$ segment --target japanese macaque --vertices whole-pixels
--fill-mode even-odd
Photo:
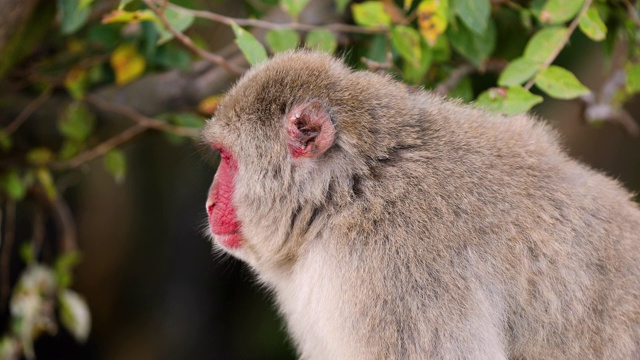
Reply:
[[[567,157],[551,129],[528,115],[501,116],[411,88],[386,76],[351,69],[332,56],[306,51],[282,54],[250,70],[229,92],[204,130],[204,138],[222,157],[206,203],[214,245],[249,264],[260,280],[275,293],[275,300],[301,359],[640,359],[640,210],[619,183]]]

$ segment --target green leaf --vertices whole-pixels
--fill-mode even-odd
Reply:
[[[453,2],[453,10],[467,26],[471,30],[475,32],[479,35],[482,35],[487,29],[491,12],[491,5],[490,0],[457,0]]]
[[[36,177],[41,185],[44,191],[46,196],[51,200],[55,200],[57,196],[57,190],[52,176],[49,170],[45,168],[41,167],[36,170]]]
[[[498,85],[503,86],[508,86],[521,84],[532,78],[540,69],[540,64],[527,58],[521,57],[510,62],[502,72],[498,80]]]
[[[36,260],[33,247],[31,242],[23,242],[20,247],[19,252],[21,259],[27,264],[31,264],[35,263]]]
[[[270,48],[274,53],[283,52],[291,49],[295,49],[298,45],[300,41],[300,37],[298,33],[294,30],[290,29],[280,29],[276,30],[271,30],[267,32],[265,38],[267,43]]]
[[[120,0],[118,7],[119,10],[121,10],[129,3],[133,1],[134,0]]]
[[[86,6],[82,7],[78,0],[58,0],[58,8],[61,15],[61,32],[66,35],[72,34],[83,26],[87,22],[90,12],[90,7]]]
[[[480,94],[476,102],[476,104],[490,111],[502,113],[506,115],[511,115],[527,111],[537,104],[543,101],[542,97],[531,93],[527,90],[517,84],[508,88],[491,88]]]
[[[87,340],[91,326],[91,316],[86,302],[82,296],[71,290],[64,289],[59,292],[58,297],[60,308],[60,319],[62,324],[74,337],[78,342],[84,342]]]
[[[326,29],[316,29],[311,31],[307,34],[305,42],[307,47],[309,48],[328,53],[333,53],[337,47],[337,40],[332,32]]]
[[[410,27],[401,25],[393,28],[391,34],[391,40],[394,47],[405,60],[413,66],[415,67],[419,66],[421,59],[421,49],[420,34],[414,29]]]
[[[457,51],[472,62],[476,66],[481,68],[486,60],[491,54],[495,48],[496,40],[496,29],[494,24],[490,23],[487,32],[482,35],[481,36],[470,30],[462,23],[460,23],[455,31],[452,26],[449,29],[451,44]]]
[[[636,63],[634,64],[629,62],[625,67],[627,77],[625,87],[628,93],[632,94],[640,91],[640,63]]]
[[[8,335],[4,335],[0,341],[0,359],[9,359],[7,360],[15,359],[19,359],[21,352],[21,347],[20,341],[16,338]]]
[[[347,5],[349,4],[350,0],[336,0],[336,7],[338,12],[342,14],[343,14],[346,9]]]
[[[309,0],[280,0],[280,4],[283,9],[295,20],[297,20],[300,13],[304,8],[308,4]]]
[[[191,63],[191,58],[190,54],[186,50],[172,46],[169,44],[158,47],[155,57],[155,63],[164,67],[167,69],[178,69],[184,71],[188,71]]]
[[[2,188],[9,198],[15,201],[20,201],[25,197],[27,189],[25,185],[23,180],[16,169],[11,169],[0,178]]]
[[[78,141],[83,141],[92,133],[95,122],[95,116],[83,103],[75,101],[66,106],[60,114],[57,121],[58,129],[64,136],[70,139]]]
[[[90,6],[94,1],[95,0],[79,0],[79,7],[82,8]]]
[[[558,24],[563,23],[575,17],[583,5],[585,0],[533,0],[531,7],[532,11],[542,23],[551,24]]]
[[[196,114],[190,113],[178,113],[173,115],[171,118],[171,122],[176,125],[183,127],[196,128],[201,128],[204,124],[204,120],[202,116]]]
[[[571,72],[558,66],[550,66],[550,67],[540,72],[536,77],[536,86],[552,97],[559,99],[573,99],[590,92],[590,90],[582,84],[579,81]]]
[[[424,76],[429,69],[433,61],[434,57],[434,49],[429,46],[425,41],[421,41],[419,45],[421,50],[420,63],[414,66],[411,62],[405,62],[402,71],[404,79],[408,82],[412,84],[419,84],[423,82]]]
[[[490,88],[481,93],[478,97],[475,102],[476,105],[485,109],[492,112],[500,112],[503,106],[504,101],[506,98],[507,89],[503,88]]]
[[[182,12],[173,8],[165,8],[164,14],[170,26],[175,30],[181,33],[188,29],[192,25],[195,17],[191,14],[186,12]],[[163,44],[172,39],[173,38],[173,34],[163,27],[161,23],[157,22],[154,22],[160,35],[158,42],[158,44]]]
[[[117,183],[121,184],[124,180],[126,172],[126,158],[124,154],[121,150],[115,149],[106,153],[104,157],[104,164],[106,169],[114,178]]]
[[[537,104],[541,103],[544,100],[541,96],[533,94],[519,85],[508,87],[507,94],[503,107],[502,112],[507,115],[511,115],[528,111]]]
[[[353,13],[354,21],[360,26],[373,28],[380,27],[387,27],[391,25],[391,17],[386,11],[382,2],[376,1],[367,1],[357,4],[353,4],[351,8]]]
[[[606,38],[607,30],[606,26],[602,20],[596,8],[592,7],[588,9],[585,15],[580,18],[579,23],[579,27],[582,32],[591,39],[595,41],[601,41]]]
[[[526,46],[524,53],[524,57],[538,63],[543,63],[552,55],[556,48],[561,46],[564,38],[567,33],[566,27],[554,26],[550,27],[544,28],[536,33],[529,41]]]
[[[69,139],[65,139],[61,147],[58,151],[58,157],[63,160],[68,160],[79,154],[83,147],[80,142],[75,140]]]
[[[2,130],[0,130],[0,151],[1,149],[4,153],[5,152],[11,149],[13,145],[13,142],[9,134]]]
[[[48,148],[42,147],[37,147],[32,149],[26,154],[26,158],[29,163],[33,165],[42,165],[52,160],[54,154]]]
[[[73,276],[72,271],[75,266],[81,261],[81,257],[79,251],[70,251],[64,253],[57,257],[54,264],[54,269],[58,285],[62,288],[68,288],[72,284]]]
[[[73,99],[77,100],[81,99],[84,95],[86,91],[87,87],[87,70],[81,67],[77,66],[72,68],[71,68],[65,77],[64,81],[64,85],[68,92],[69,92]]]
[[[268,59],[266,51],[264,47],[253,35],[234,23],[231,24],[232,28],[236,38],[235,42],[239,47],[248,61],[251,65],[255,65]]]
[[[472,83],[469,77],[467,76],[458,83],[455,88],[451,90],[448,96],[454,99],[460,99],[466,102],[473,100],[474,93],[473,92]]]

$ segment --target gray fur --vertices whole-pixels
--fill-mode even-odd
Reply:
[[[388,77],[351,70],[329,55],[300,51],[281,55],[251,70],[228,94],[203,132],[207,142],[224,144],[236,157],[239,167],[233,199],[242,227],[243,247],[230,253],[246,261],[273,292],[301,359],[640,359],[640,210],[619,183],[567,157],[551,130],[528,115],[500,116],[410,88]],[[335,144],[317,159],[293,159],[288,153],[284,120],[290,108],[310,100],[321,101],[337,129]]]

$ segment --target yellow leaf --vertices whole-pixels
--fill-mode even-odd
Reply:
[[[115,10],[103,16],[102,21],[103,24],[112,23],[122,22],[129,23],[143,21],[159,21],[156,16],[152,11],[147,9],[148,10],[140,10],[131,12],[123,10]]]
[[[124,85],[138,78],[144,72],[146,64],[145,59],[132,44],[122,44],[115,49],[112,54],[110,59],[110,63],[116,75],[116,83],[119,85]]]
[[[421,34],[430,46],[434,46],[439,36],[443,34],[447,27],[448,0],[422,0],[417,8],[418,22]]]
[[[197,107],[199,112],[204,115],[209,116],[213,115],[219,103],[222,99],[224,95],[212,95],[200,101]]]

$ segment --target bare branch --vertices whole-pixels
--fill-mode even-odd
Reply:
[[[128,106],[115,103],[108,102],[101,99],[96,96],[87,96],[86,101],[96,106],[102,110],[116,113],[121,115],[144,127],[174,134],[179,136],[183,136],[195,138],[199,136],[199,131],[192,128],[174,126],[163,121],[158,120],[145,116]]]
[[[640,136],[640,127],[631,116],[631,115],[618,105],[612,103],[614,95],[621,87],[625,85],[626,79],[626,75],[623,69],[619,69],[612,74],[603,86],[598,94],[590,93],[581,97],[581,101],[585,104],[584,115],[586,122],[592,122],[605,121],[618,124],[624,128],[631,136],[636,137]]]
[[[582,16],[586,13],[590,6],[593,0],[586,0],[583,6],[577,16],[573,20],[567,29],[567,31],[564,37],[558,46],[554,50],[540,67],[539,71],[542,71],[548,68],[553,62],[564,48],[568,42],[571,36],[577,27]],[[535,82],[535,77],[534,77],[528,81],[524,87],[525,89],[530,90]]]
[[[130,140],[134,137],[149,129],[143,125],[137,124],[110,138],[91,149],[81,153],[69,160],[65,161],[55,161],[50,163],[49,166],[54,169],[73,169],[93,159],[104,155],[109,151]]]
[[[4,308],[8,300],[10,287],[10,266],[12,249],[15,238],[16,206],[15,200],[7,199],[5,203],[4,230],[4,235],[2,243],[0,258],[0,264],[1,268],[0,275],[0,308]]]
[[[624,3],[627,8],[630,18],[635,22],[636,26],[640,26],[640,18],[637,13],[637,11],[629,0],[623,0]]]
[[[207,61],[220,66],[231,72],[239,75],[244,73],[246,69],[241,68],[234,64],[226,61],[223,57],[205,50],[195,45],[190,37],[174,29],[168,21],[162,10],[155,5],[154,1],[150,0],[142,0],[158,17],[166,29],[177,39],[190,50]]]
[[[51,95],[52,91],[52,87],[50,86],[43,91],[40,95],[26,106],[23,110],[4,130],[8,136],[9,135],[16,131],[31,115],[35,111],[45,102],[48,100]]]
[[[60,252],[67,252],[77,250],[78,247],[77,242],[77,232],[74,218],[68,206],[60,196],[56,200],[50,203],[50,208],[52,212],[58,229],[58,233],[60,248]]]
[[[443,96],[447,96],[451,90],[455,88],[463,78],[477,70],[474,65],[467,63],[465,63],[452,71],[447,79],[438,84],[435,90],[436,93]]]
[[[307,32],[319,29],[325,29],[336,32],[347,33],[374,34],[388,33],[389,29],[384,27],[372,28],[367,28],[358,26],[339,23],[333,23],[318,26],[294,22],[286,23],[274,23],[257,19],[234,18],[207,11],[190,9],[182,7],[169,3],[168,6],[177,9],[182,12],[187,13],[199,18],[204,18],[230,26],[234,23],[240,26],[246,26],[260,28],[269,30],[290,29]],[[152,0],[142,0],[146,2]]]

